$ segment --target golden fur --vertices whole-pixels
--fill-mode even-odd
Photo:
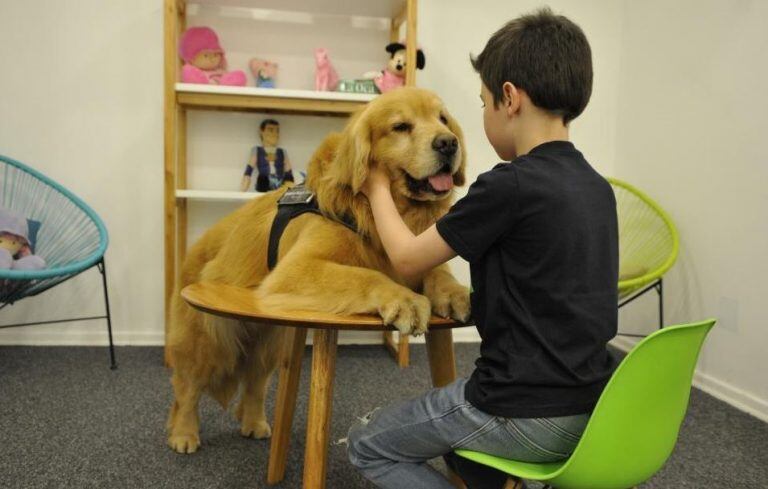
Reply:
[[[278,265],[268,274],[266,256],[268,236],[283,188],[254,199],[213,226],[188,252],[174,296],[166,349],[168,361],[173,369],[172,382],[175,398],[168,421],[168,444],[180,453],[192,453],[200,446],[197,402],[205,391],[226,408],[239,389],[241,396],[236,412],[243,435],[261,438],[271,435],[264,411],[264,399],[268,382],[283,349],[284,328],[242,323],[201,313],[184,302],[178,292],[186,285],[200,281],[212,281],[253,289],[259,300],[270,305],[340,313],[375,313],[404,333],[423,333],[431,312],[465,321],[469,314],[468,289],[455,281],[445,265],[435,268],[415,283],[408,284],[393,271],[376,232],[368,201],[359,191],[373,162],[386,169],[392,178],[393,196],[400,214],[414,234],[424,231],[450,208],[452,194],[410,189],[405,172],[414,180],[423,180],[439,171],[450,172],[456,185],[464,184],[465,153],[462,131],[435,94],[425,90],[404,87],[378,97],[352,117],[342,133],[329,135],[313,155],[308,168],[307,186],[316,193],[321,210],[328,216],[352,215],[363,237],[331,219],[306,213],[290,222],[280,240]],[[448,163],[432,147],[437,136],[458,139],[458,150]]]

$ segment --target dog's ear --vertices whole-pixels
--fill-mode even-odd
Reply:
[[[368,176],[370,168],[371,140],[371,129],[365,109],[350,120],[344,130],[334,159],[332,172],[337,183],[351,187],[353,194],[357,194]]]
[[[459,169],[453,176],[454,185],[459,186],[463,186],[466,181],[465,170],[466,172],[466,147],[463,132],[460,126],[454,118],[445,110],[445,114],[448,122],[447,126],[458,139],[460,150],[460,154]]]

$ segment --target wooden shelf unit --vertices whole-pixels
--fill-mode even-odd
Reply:
[[[178,41],[186,26],[187,0],[164,0],[164,211],[165,315],[166,333],[169,318],[171,298],[187,248],[187,202],[192,199],[204,201],[245,201],[258,195],[251,193],[187,189],[187,111],[191,109],[274,113],[298,115],[319,115],[346,117],[375,97],[371,95],[303,90],[265,89],[253,87],[229,87],[179,83],[182,63],[177,53]],[[341,16],[389,17],[391,43],[400,40],[400,28],[405,25],[407,66],[405,84],[415,86],[417,33],[417,0],[362,0],[351,3],[345,0],[314,0],[310,2],[299,0],[199,0],[188,4],[226,8],[245,8],[292,12],[324,13]],[[393,342],[391,333],[385,333],[384,343],[397,355],[399,365],[408,366],[408,344],[406,336],[402,336],[397,344]]]

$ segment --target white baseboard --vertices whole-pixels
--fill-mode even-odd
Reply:
[[[764,422],[768,422],[768,400],[761,399],[745,391],[716,378],[706,374],[697,369],[694,375],[693,382],[693,386],[732,406],[757,418]],[[617,337],[610,343],[621,350],[627,352],[632,349],[639,340],[626,337]]]
[[[83,331],[76,330],[58,331],[34,331],[34,327],[5,330],[0,336],[0,345],[51,346],[108,346],[106,328],[100,327],[93,327]],[[162,346],[164,342],[164,335],[162,331],[134,331],[125,333],[114,332],[113,337],[114,344],[118,346]],[[339,344],[346,345],[355,345],[382,344],[381,334],[375,332],[352,331],[340,333],[339,338]],[[474,327],[466,327],[453,330],[454,343],[471,343],[480,341],[477,331]],[[411,338],[410,342],[414,344],[423,344],[425,340],[422,336]],[[308,337],[308,343],[311,343],[311,333]]]

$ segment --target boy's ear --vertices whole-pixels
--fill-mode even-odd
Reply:
[[[344,131],[332,165],[333,177],[337,183],[351,187],[353,194],[357,194],[368,176],[370,168],[371,138],[371,130],[365,109],[348,123]]]
[[[514,114],[519,110],[521,103],[521,96],[522,94],[520,89],[510,82],[505,82],[502,87],[503,100],[502,101],[504,109],[510,116]]]

